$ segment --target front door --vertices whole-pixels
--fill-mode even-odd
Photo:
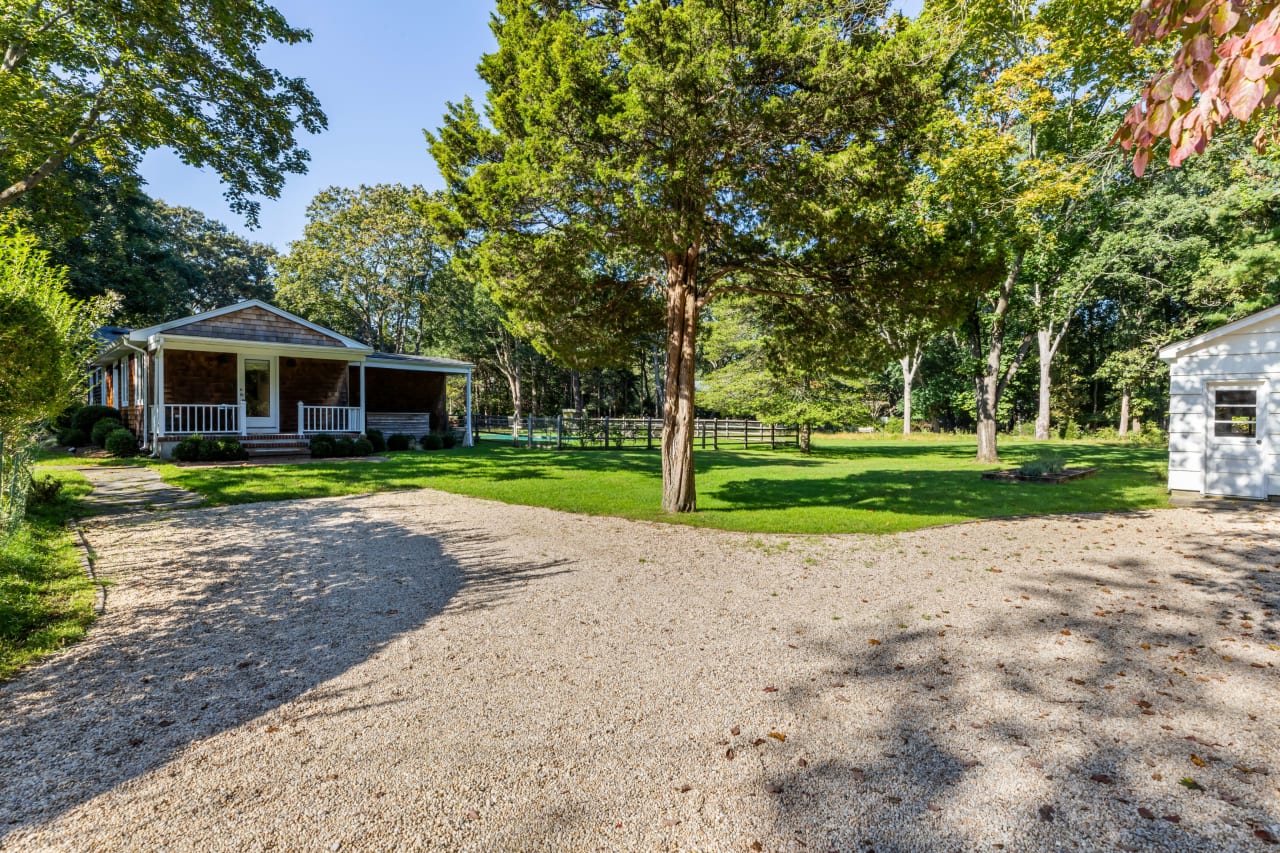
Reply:
[[[259,357],[241,356],[240,387],[241,399],[245,402],[246,422],[247,429],[251,431],[268,431],[277,430],[279,422],[278,403],[278,371],[273,357]]]
[[[1209,415],[1207,427],[1205,466],[1205,494],[1261,499],[1267,498],[1267,481],[1264,461],[1263,432],[1260,428],[1266,421],[1264,386],[1260,383],[1210,386],[1209,391]]]

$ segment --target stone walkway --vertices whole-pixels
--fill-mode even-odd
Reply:
[[[166,483],[154,469],[141,466],[104,467],[100,466],[76,466],[72,468],[85,476],[93,486],[93,491],[82,500],[95,516],[129,514],[141,512],[155,512],[193,508],[203,503],[203,496]]]

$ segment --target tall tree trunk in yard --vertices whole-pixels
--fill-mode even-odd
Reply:
[[[570,374],[571,393],[575,415],[580,418],[583,416],[583,402],[581,376],[579,370],[573,370]]]
[[[663,415],[662,450],[663,489],[662,509],[667,513],[690,512],[697,510],[693,459],[695,350],[699,309],[697,287],[698,249],[696,245],[681,253],[672,253],[667,256],[667,316],[666,320],[667,350]]]
[[[977,450],[976,461],[982,463],[998,463],[997,432],[997,415],[998,403],[1009,380],[1015,373],[1030,347],[1031,337],[1026,337],[1008,368],[1002,370],[1002,358],[1013,291],[1022,267],[1024,253],[1019,251],[1014,257],[1007,274],[1000,286],[993,309],[990,336],[984,353],[981,317],[975,312],[971,318],[970,347],[974,358],[982,364],[982,372],[974,375],[977,418]]]
[[[522,409],[522,380],[520,363],[517,350],[518,344],[513,337],[504,331],[499,333],[499,338],[494,343],[495,362],[499,370],[507,381],[513,404],[512,437],[514,441],[518,441]]]
[[[918,369],[921,356],[922,344],[917,344],[913,353],[902,357],[900,361],[903,372],[903,387],[904,391],[903,402],[903,435],[910,435],[912,431],[912,395],[914,375]]]
[[[1051,375],[1050,371],[1053,352],[1051,337],[1052,333],[1050,329],[1038,329],[1037,333],[1040,371],[1039,384],[1038,412],[1035,427],[1035,440],[1042,441],[1049,440],[1051,401]]]
[[[1127,386],[1122,389],[1118,433],[1119,437],[1127,437],[1129,432],[1130,420],[1130,412],[1131,396],[1129,388]]]

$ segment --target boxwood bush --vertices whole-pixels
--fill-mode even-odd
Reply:
[[[439,434],[429,433],[421,437],[419,443],[423,450],[433,451],[442,449],[444,445],[442,438]]]
[[[365,435],[365,437],[372,447],[372,452],[378,453],[383,452],[387,449],[387,445],[386,440],[381,430],[375,429],[367,429]]]
[[[90,439],[86,433],[80,430],[68,427],[64,428],[58,430],[56,438],[59,445],[71,447],[82,447],[90,443]]]
[[[248,452],[238,440],[230,437],[218,438],[205,438],[197,433],[183,439],[173,449],[173,458],[178,461],[190,462],[195,461],[240,461],[248,458]]]
[[[337,455],[335,444],[333,437],[323,433],[312,436],[309,442],[310,451],[313,458],[328,458]]]
[[[334,440],[334,455],[338,457],[349,457],[354,455],[354,440],[349,437],[339,437]]]
[[[450,449],[457,445],[457,437],[452,430],[441,435],[441,439],[443,444],[443,448]]]
[[[100,419],[95,423],[90,434],[91,439],[93,444],[99,447],[106,447],[105,443],[108,435],[117,430],[124,428],[118,417],[107,416]]]
[[[371,455],[374,451],[373,443],[367,437],[359,437],[353,443],[353,455],[359,457],[365,457]]]
[[[121,421],[121,416],[118,410],[111,406],[89,405],[78,408],[72,415],[68,426],[73,429],[77,429],[91,435],[95,425],[104,418],[111,418],[117,421]]]
[[[119,457],[130,457],[136,455],[138,448],[136,436],[129,429],[122,427],[118,427],[105,436],[104,447],[111,455]],[[104,420],[99,423],[108,422]]]
[[[387,437],[386,443],[389,450],[395,451],[408,450],[413,440],[411,436],[405,434],[397,433]]]

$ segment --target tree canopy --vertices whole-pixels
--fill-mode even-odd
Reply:
[[[257,55],[265,43],[297,44],[310,38],[308,31],[291,26],[277,9],[262,0],[32,0],[0,4],[0,209],[12,204],[56,171],[71,154],[94,158],[110,173],[132,174],[144,152],[168,145],[190,166],[211,168],[222,179],[231,208],[256,223],[259,202],[253,196],[278,197],[286,175],[305,172],[308,154],[299,144],[296,131],[319,132],[327,125],[325,116],[307,83],[264,65]]]

